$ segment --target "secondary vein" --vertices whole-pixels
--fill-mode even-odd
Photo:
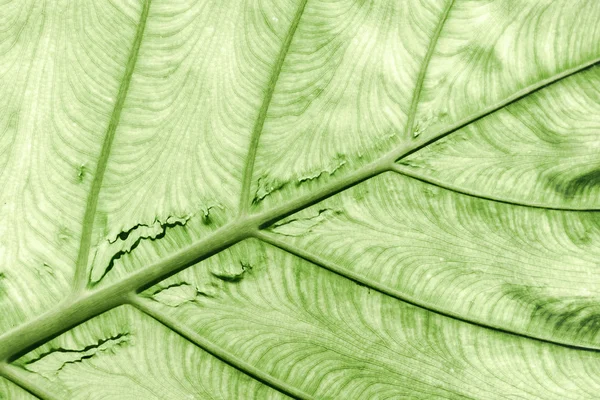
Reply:
[[[459,194],[483,200],[523,207],[556,211],[577,212],[595,212],[600,211],[600,208],[595,208],[571,206],[554,206],[531,202],[519,201],[498,196],[486,195],[456,186],[442,182],[436,179],[404,167],[400,165],[396,164],[391,169],[392,171],[410,178]]]
[[[25,370],[18,366],[7,364],[0,364],[0,376],[1,376],[38,398],[42,400],[58,400],[66,398],[67,393],[55,391],[39,384],[39,380],[32,379],[32,376]]]
[[[405,132],[405,139],[410,139],[413,128],[422,89],[424,81],[428,68],[431,59],[444,26],[455,0],[449,0],[435,30],[432,38],[429,43],[426,53],[421,65],[410,107]]]
[[[145,28],[150,6],[151,0],[146,0],[143,6],[135,37],[122,80],[119,89],[116,100],[105,135],[103,144],[96,168],[90,192],[87,201],[83,221],[82,232],[75,270],[74,285],[74,289],[77,291],[85,287],[87,280],[87,274],[88,260],[94,221],[96,214],[99,196],[103,180],[115,135],[116,130],[119,124],[122,111],[137,60]]]
[[[591,344],[580,345],[554,338],[531,334],[525,331],[513,330],[475,318],[465,317],[457,313],[443,309],[436,305],[409,295],[350,270],[329,262],[320,257],[281,240],[275,237],[275,235],[270,233],[261,232],[254,235],[256,238],[277,248],[311,263],[319,267],[332,272],[342,277],[358,283],[378,292],[430,312],[437,314],[459,321],[483,328],[505,333],[550,344],[573,349],[585,351],[596,352],[600,351],[600,346],[595,346]]]
[[[246,214],[250,204],[250,192],[256,155],[261,134],[263,130],[268,110],[272,100],[275,88],[282,70],[283,65],[288,53],[291,43],[303,14],[307,0],[301,0],[300,4],[289,28],[277,59],[274,65],[262,104],[257,118],[251,134],[249,148],[244,169],[239,209],[241,215]]]
[[[424,137],[393,150],[388,156],[393,157],[395,161],[408,156],[429,145],[475,122],[500,110],[505,108],[529,95],[557,82],[600,64],[600,57],[598,57],[566,70],[530,85],[499,101],[488,106],[473,114],[469,115],[462,119],[432,135]]]
[[[131,304],[144,313],[161,323],[187,340],[193,343],[200,348],[243,373],[255,379],[279,392],[296,399],[309,400],[314,399],[311,395],[259,369],[243,360],[199,334],[181,322],[155,309],[152,305],[152,301],[141,297],[139,295],[135,295],[130,298]]]
[[[474,114],[470,115],[433,135],[409,142],[385,154],[378,159],[361,167],[343,178],[326,183],[316,191],[278,205],[257,217],[261,220],[260,227],[266,227],[289,215],[323,200],[329,197],[354,186],[381,173],[392,169],[395,162],[410,155],[427,146],[451,134],[472,123],[507,107],[521,99],[539,90],[592,67],[600,63],[600,58],[596,58],[526,87],[505,99],[493,104]]]
[[[600,63],[600,57],[584,63],[525,88],[511,96],[490,106],[479,112],[466,118],[443,130],[430,138],[395,149],[373,162],[363,166],[344,178],[326,184],[316,191],[282,204],[263,213],[251,214],[232,222],[185,248],[144,268],[113,284],[101,287],[85,294],[79,293],[72,299],[35,318],[0,335],[0,361],[10,361],[65,331],[110,309],[126,303],[125,297],[128,293],[142,290],[208,257],[253,235],[258,228],[264,228],[296,212],[392,168],[394,162],[446,136],[475,121],[493,113],[538,90]]]

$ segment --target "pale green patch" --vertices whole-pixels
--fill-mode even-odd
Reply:
[[[600,116],[600,2],[593,0],[220,0],[102,0],[85,2],[5,0],[0,13],[0,318],[0,399],[280,399],[432,399],[594,399],[600,391]]]

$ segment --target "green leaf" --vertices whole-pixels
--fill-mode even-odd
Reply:
[[[5,379],[0,379],[0,392],[4,396],[3,398],[18,400],[32,400],[37,398],[30,394],[16,385]]]
[[[0,14],[0,294],[0,399],[87,399],[385,399],[593,399],[600,390],[600,108],[600,2],[593,0],[248,0],[188,0],[66,1],[4,0]]]

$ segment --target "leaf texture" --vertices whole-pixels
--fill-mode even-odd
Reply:
[[[2,397],[8,399],[23,400],[29,400],[36,399],[36,397],[30,394],[18,386],[5,379],[0,379],[0,388],[1,386],[0,392],[5,397]]]
[[[0,0],[0,307],[0,399],[86,399],[594,399],[600,388],[600,280],[600,90],[600,3],[595,0],[243,0],[182,0],[68,1]]]

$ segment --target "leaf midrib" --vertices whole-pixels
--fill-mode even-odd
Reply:
[[[262,213],[250,214],[227,223],[213,233],[189,246],[130,275],[117,283],[77,294],[75,298],[68,298],[56,308],[7,332],[0,336],[0,362],[13,360],[40,344],[97,315],[119,305],[127,304],[127,296],[131,293],[136,293],[164,279],[245,239],[252,237],[255,233],[292,214],[384,172],[391,171],[395,161],[415,152],[419,149],[456,131],[472,122],[503,108],[525,96],[544,87],[590,67],[600,62],[600,57],[533,85],[469,118],[460,121],[429,139],[415,140],[413,145],[406,145],[392,151],[375,161],[367,164],[341,179],[327,183],[319,190],[289,201]]]
[[[386,171],[396,170],[395,162],[456,131],[467,125],[499,110],[542,88],[586,69],[600,62],[600,58],[592,60],[522,89],[511,96],[476,113],[429,137],[422,137],[397,148],[339,180],[327,183],[317,191],[287,202],[267,211],[260,213],[247,215],[253,168],[259,139],[277,80],[294,33],[307,0],[303,0],[277,60],[257,122],[253,131],[242,185],[241,212],[237,219],[223,226],[212,234],[143,269],[112,285],[86,291],[77,291],[54,309],[7,332],[0,336],[0,367],[62,333],[106,311],[124,304],[132,304],[131,296],[160,281],[249,237],[261,237],[259,231],[288,216]],[[144,5],[136,37],[106,134],[84,217],[84,224],[76,271],[76,287],[84,284],[93,223],[104,173],[139,51],[150,4],[149,0]],[[434,42],[429,48],[421,69],[411,104],[406,132],[412,129],[427,65],[435,47]],[[438,37],[453,1],[450,2],[436,31]],[[598,350],[587,346],[577,349]],[[294,254],[294,249],[287,249],[289,253]],[[461,321],[472,322],[458,316]],[[560,346],[566,344],[549,341]],[[440,312],[431,308],[426,308],[433,312]],[[518,333],[506,331],[521,336],[526,336]],[[483,324],[486,328],[496,328]]]

